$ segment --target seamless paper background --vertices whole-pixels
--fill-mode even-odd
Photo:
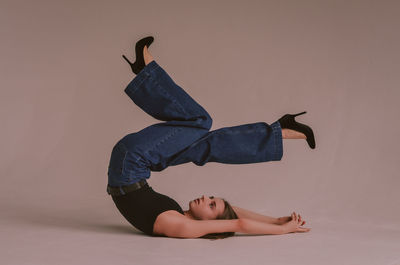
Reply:
[[[256,264],[400,264],[399,159],[399,70],[400,64],[399,5],[396,1],[151,1],[0,1],[0,55],[1,92],[0,170],[3,190],[0,195],[1,264],[76,264],[116,262],[120,264],[185,264],[189,263],[241,264],[245,261]],[[156,60],[180,86],[207,110],[213,119],[213,129],[262,121],[270,124],[286,113],[308,112],[295,119],[314,128],[317,148],[312,151],[304,140],[284,140],[283,161],[241,165],[209,163],[202,167],[190,163],[168,168],[161,172],[153,172],[149,182],[155,190],[172,197],[187,211],[189,201],[204,194],[223,197],[235,205],[276,217],[289,215],[293,211],[300,213],[312,229],[310,233],[275,236],[240,236],[210,243],[204,240],[155,239],[146,237],[129,225],[118,212],[106,191],[108,162],[113,145],[122,137],[159,121],[146,114],[130,100],[123,90],[135,76],[121,55],[125,55],[134,61],[134,45],[137,40],[148,35],[156,37],[149,50]]]

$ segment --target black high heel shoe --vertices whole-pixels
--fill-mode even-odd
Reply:
[[[306,135],[306,139],[309,146],[313,149],[315,148],[315,140],[314,136],[313,131],[310,127],[304,124],[295,121],[295,117],[306,113],[306,111],[303,112],[295,114],[287,114],[282,117],[278,120],[280,124],[282,129],[286,128],[300,132]]]
[[[144,46],[148,46],[146,47],[148,48],[154,40],[154,37],[150,36],[143,38],[136,42],[135,49],[136,59],[134,63],[131,63],[123,54],[122,56],[130,65],[132,69],[132,71],[136,74],[138,74],[145,66],[144,58],[143,53]]]

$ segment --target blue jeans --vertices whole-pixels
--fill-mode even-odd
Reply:
[[[127,135],[117,142],[112,151],[108,171],[108,186],[119,187],[132,184],[143,179],[149,179],[151,171],[161,171],[167,167],[192,162],[200,167],[209,162],[215,162],[231,164],[245,164],[281,160],[283,153],[281,128],[278,120],[270,125],[264,122],[253,123],[230,127],[226,127],[211,131],[212,119],[205,109],[201,106],[173,81],[166,71],[153,60],[141,70],[126,88],[125,92],[137,106],[153,117],[164,122],[154,124],[139,131]]]

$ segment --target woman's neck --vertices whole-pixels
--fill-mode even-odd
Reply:
[[[184,211],[184,215],[189,218],[192,219],[194,219],[195,221],[195,219],[191,213],[190,210],[186,210],[188,211]]]

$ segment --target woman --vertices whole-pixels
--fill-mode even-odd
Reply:
[[[129,134],[118,141],[112,151],[108,171],[108,181],[107,190],[121,214],[135,227],[148,235],[184,238],[224,238],[238,232],[250,234],[281,234],[293,232],[306,232],[311,229],[300,227],[306,223],[294,211],[290,216],[275,218],[262,215],[231,205],[223,198],[203,196],[189,202],[189,210],[183,211],[176,201],[169,197],[153,190],[146,181],[150,176],[150,171],[161,171],[167,167],[190,162],[202,167],[207,162],[235,164],[253,163],[282,160],[282,139],[306,139],[311,148],[315,148],[314,137],[311,128],[306,125],[295,122],[294,117],[305,112],[294,115],[286,115],[270,125],[263,122],[247,124],[210,131],[212,120],[209,114],[179,86],[175,83],[162,67],[158,65],[147,49],[155,38],[150,36],[139,40],[135,45],[136,61],[132,64],[124,55],[123,57],[130,65],[136,76],[124,90],[134,103],[154,118],[165,122],[157,123],[137,132]]]

